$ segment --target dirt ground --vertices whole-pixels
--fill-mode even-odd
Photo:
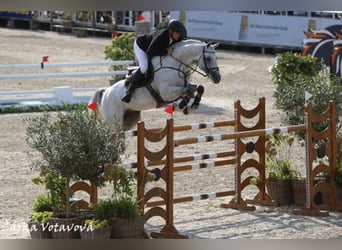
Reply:
[[[241,211],[220,208],[220,204],[229,202],[232,197],[226,197],[199,201],[176,204],[174,210],[174,224],[179,232],[192,238],[223,239],[229,238],[278,239],[325,239],[342,238],[342,213],[331,212],[329,217],[313,217],[292,215],[293,206],[267,207],[257,207],[256,211]],[[218,50],[217,55],[222,81],[216,85],[199,75],[193,75],[192,81],[205,85],[205,93],[199,108],[187,116],[175,111],[174,119],[176,126],[192,123],[234,119],[234,101],[239,99],[245,108],[252,108],[256,106],[260,97],[266,97],[266,127],[281,127],[281,112],[273,107],[275,86],[272,82],[268,69],[274,62],[275,56]],[[0,222],[0,238],[30,238],[26,223],[32,211],[32,201],[39,194],[45,192],[42,188],[33,184],[30,179],[38,174],[31,170],[32,161],[27,152],[32,152],[25,142],[25,118],[40,115],[39,113],[27,113],[25,114],[10,114],[0,115],[0,181],[1,185]],[[1,47],[0,56],[2,64],[33,64],[40,63],[43,56],[48,55],[50,63],[79,62],[95,62],[104,60],[104,47],[112,42],[109,38],[78,38],[69,34],[62,34],[44,31],[30,31],[0,28],[0,41]],[[175,173],[175,197],[193,194],[216,192],[234,188],[234,170],[231,166],[216,168],[209,168],[185,172]],[[89,77],[87,78],[64,78],[48,79],[0,80],[0,91],[49,89],[55,86],[90,87],[104,87],[109,85],[109,77]],[[214,144],[200,143],[177,149],[177,155],[187,155],[222,151],[233,146],[233,142],[223,142]],[[142,118],[148,128],[165,126],[165,122],[170,116],[161,109],[143,111]],[[304,148],[297,146],[293,152],[294,166],[304,174]],[[127,149],[124,161],[134,161],[136,157],[136,140],[130,137],[127,141]],[[102,67],[90,67],[88,68],[63,68],[50,70],[54,72],[107,70]],[[200,135],[225,132],[221,129],[215,130],[187,132],[179,137]],[[145,225],[148,230],[159,229],[163,221],[154,218]],[[43,72],[39,70],[2,70],[0,74],[28,73]],[[110,193],[107,187],[100,191],[100,198],[107,197]],[[245,196],[252,195],[252,191]],[[45,69],[44,73],[51,72]]]

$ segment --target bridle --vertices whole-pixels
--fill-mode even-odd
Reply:
[[[203,76],[204,77],[208,77],[209,75],[208,73],[212,71],[216,72],[219,71],[219,67],[214,67],[210,68],[209,69],[207,60],[205,56],[206,53],[215,53],[215,51],[211,51],[205,50],[212,44],[208,43],[205,47],[204,45],[201,55],[197,61],[196,66],[194,67],[189,64],[187,64],[175,57],[171,53],[171,57],[180,64],[178,68],[170,67],[169,66],[165,67],[163,66],[162,61],[162,57],[160,57],[160,67],[154,70],[155,73],[163,68],[168,68],[173,69],[178,71],[178,72],[183,74],[184,83],[184,86],[187,86],[188,83],[186,78],[195,72]],[[151,94],[155,99],[157,103],[157,107],[161,107],[162,105],[166,103],[160,96],[158,92],[153,88],[151,84],[147,84],[146,88],[150,91]],[[198,64],[201,58],[202,56],[203,58],[205,69],[205,74],[198,70]],[[181,70],[181,66],[185,66],[186,68],[190,69],[190,73],[185,72]]]
[[[191,66],[191,65],[183,63],[182,61],[175,57],[171,53],[171,57],[175,60],[180,63],[180,67],[182,65],[191,70],[190,73],[186,74],[186,73],[178,69],[178,71],[182,72],[184,74],[184,78],[188,77],[189,76],[195,72],[199,74],[204,77],[208,77],[209,74],[208,73],[213,71],[216,72],[220,69],[218,67],[214,67],[210,68],[209,69],[207,60],[205,56],[206,53],[215,53],[215,51],[210,51],[205,49],[211,44],[209,42],[208,45],[204,46],[203,49],[202,53],[195,67]],[[203,58],[205,69],[205,74],[198,70],[198,64],[201,58],[202,56]]]

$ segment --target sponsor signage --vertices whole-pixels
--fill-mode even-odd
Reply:
[[[217,41],[229,44],[243,44],[257,46],[281,47],[296,48],[300,49],[303,45],[303,41],[306,37],[304,32],[310,29],[319,30],[332,25],[342,24],[342,19],[315,17],[291,16],[275,15],[257,14],[238,12],[234,12],[198,11],[189,11],[183,12],[172,11],[171,18],[179,19],[184,22],[188,32],[188,36],[192,38]]]

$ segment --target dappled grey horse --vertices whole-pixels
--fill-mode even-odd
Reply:
[[[174,49],[172,55],[152,58],[151,62],[153,67],[153,79],[151,83],[139,88],[135,90],[129,103],[125,103],[121,99],[125,92],[127,86],[125,86],[126,79],[121,80],[109,87],[98,89],[94,94],[89,103],[96,102],[97,106],[102,118],[114,129],[114,118],[126,129],[132,128],[140,119],[141,111],[158,107],[171,103],[177,103],[179,109],[183,110],[184,115],[191,110],[198,107],[204,90],[203,85],[197,85],[189,83],[189,78],[192,73],[197,72],[206,77],[209,77],[213,83],[219,83],[221,79],[220,73],[217,64],[217,59],[215,50],[219,44],[206,43],[198,40],[189,39],[180,42],[173,45]]]

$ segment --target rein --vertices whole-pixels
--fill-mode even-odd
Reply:
[[[204,46],[203,49],[202,53],[197,62],[195,67],[192,66],[183,62],[177,58],[173,56],[173,54],[169,55],[180,64],[179,68],[169,67],[164,67],[162,64],[162,57],[160,57],[160,68],[154,70],[155,73],[163,68],[169,68],[183,73],[184,82],[184,86],[187,86],[187,82],[186,78],[195,72],[199,74],[204,77],[208,77],[208,73],[203,73],[197,69],[200,58],[206,53],[216,53],[214,52],[205,50],[206,46]],[[151,84],[147,84],[145,87],[149,90],[150,94],[153,96],[157,103],[157,107],[160,107],[165,104],[168,103],[163,100],[158,92],[153,88]],[[204,62],[205,68],[207,71],[218,70],[218,67],[210,68],[208,66],[207,61],[205,56],[203,60]],[[181,65],[182,65],[191,70],[190,73],[184,73],[186,72],[180,70]]]
[[[202,73],[201,71],[197,70],[198,66],[198,61],[195,68],[188,64],[183,63],[182,61],[177,58],[172,55],[174,54],[171,54],[171,57],[176,61],[182,65],[190,69],[191,69],[192,72],[191,73],[187,75],[184,72],[185,77],[190,75],[194,73],[195,72],[196,72],[204,77],[207,77],[207,74]],[[201,57],[203,55],[202,53]],[[204,47],[203,50],[204,52]]]
[[[189,74],[187,75],[190,75],[195,72],[199,74],[204,77],[208,77],[208,73],[205,73],[205,74],[198,70],[197,71],[198,65],[199,60],[198,60],[195,68],[188,64],[183,63],[182,61],[175,57],[171,53],[171,57],[182,65],[192,70],[193,71]],[[218,70],[218,67],[209,68],[207,62],[206,58],[204,56],[204,59],[203,59],[205,67],[207,71]],[[214,53],[216,52],[210,51],[206,51],[205,48],[206,48],[204,45],[203,50],[201,56],[199,59],[206,53]]]

